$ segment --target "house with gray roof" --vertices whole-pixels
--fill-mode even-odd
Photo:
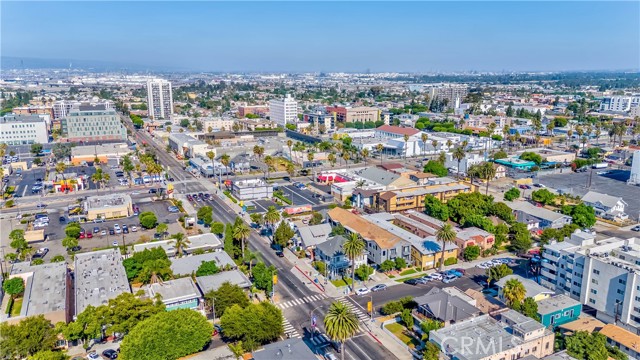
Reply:
[[[220,251],[224,248],[224,244],[222,242],[215,234],[209,233],[205,233],[188,237],[189,243],[184,251],[189,254],[197,250],[210,251]],[[142,243],[138,244],[134,244],[134,252],[140,252],[146,249],[151,249],[157,247],[163,248],[169,257],[176,256],[176,250],[174,246],[174,240],[168,239],[169,240],[164,240]]]
[[[131,291],[123,263],[123,259],[119,249],[115,248],[85,253],[79,253],[75,255],[74,263],[75,315],[81,313],[87,306],[91,305],[96,307],[107,304],[110,299],[114,298],[123,293]]]
[[[311,350],[301,338],[291,338],[281,341],[280,341],[266,345],[261,349],[253,352],[253,360],[316,360],[318,358]]]
[[[227,268],[235,269],[237,267],[230,255],[223,251],[216,252],[213,252],[196,255],[191,255],[178,258],[171,258],[171,269],[175,275],[189,275],[196,272],[200,265],[204,262],[215,261],[217,266],[222,269]]]
[[[363,170],[357,175],[368,180],[385,186],[389,186],[395,181],[400,178],[401,175],[388,171],[375,167],[368,167]]]
[[[167,281],[163,281],[147,285],[146,290],[148,297],[152,299],[158,296],[165,305],[167,310],[185,309],[200,310],[203,306],[203,301],[202,296],[199,290],[196,286],[191,277],[185,277]]]
[[[206,294],[210,291],[217,291],[223,283],[228,282],[233,285],[236,285],[244,289],[248,289],[253,285],[249,279],[245,274],[238,270],[231,270],[229,271],[225,271],[212,275],[196,277],[196,282],[203,295]]]
[[[351,260],[344,254],[343,247],[346,240],[343,236],[338,235],[330,238],[326,241],[318,245],[315,250],[315,257],[316,261],[325,262],[327,275],[330,279],[340,278],[351,266]],[[362,253],[359,257],[355,259],[355,266],[357,267],[367,263],[367,259],[366,254]]]
[[[455,287],[441,289],[437,287],[434,287],[424,295],[413,298],[418,305],[417,312],[431,318],[444,322],[445,326],[454,323],[466,320],[480,315],[481,311],[475,306],[476,300]]]
[[[587,205],[593,207],[597,215],[603,217],[607,215],[614,217],[626,217],[625,208],[627,204],[622,198],[600,193],[593,191],[589,191],[582,197],[582,201]]]
[[[328,239],[332,229],[331,225],[328,223],[324,223],[322,224],[298,227],[297,230],[300,236],[304,248],[315,248],[319,244],[324,242]]]
[[[517,221],[528,225],[533,223],[531,217],[538,219],[539,223],[539,229],[554,228],[561,228],[565,225],[569,224],[573,221],[571,217],[558,212],[552,211],[545,208],[536,206],[526,201],[519,201],[517,200],[509,203],[509,207],[513,209]]]

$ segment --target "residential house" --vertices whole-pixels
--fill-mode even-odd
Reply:
[[[593,207],[598,217],[609,218],[612,220],[615,218],[625,219],[629,217],[624,213],[627,203],[622,198],[600,193],[593,191],[589,191],[582,197],[582,201],[587,205]]]
[[[526,201],[512,201],[509,205],[513,210],[517,221],[527,224],[531,224],[531,217],[539,219],[539,229],[554,228],[561,228],[565,225],[570,224],[573,219],[569,216],[564,214],[549,210],[545,208],[536,206]]]
[[[464,249],[469,246],[479,246],[483,250],[488,250],[494,245],[495,241],[495,236],[492,234],[482,229],[475,227],[471,227],[467,228],[456,230],[456,236],[455,243],[460,249]]]
[[[604,335],[607,339],[608,345],[618,348],[623,352],[628,355],[629,359],[636,360],[640,360],[640,336],[613,324],[607,324],[600,330],[600,334]]]
[[[318,261],[324,262],[326,266],[326,276],[331,279],[339,278],[346,274],[352,265],[352,261],[344,254],[343,247],[346,240],[343,236],[338,235],[330,238],[327,240],[317,245],[315,249],[315,260]],[[363,253],[354,260],[356,268],[367,263],[367,256]]]
[[[166,281],[162,281],[150,284],[146,286],[147,297],[153,299],[158,296],[164,304],[168,311],[179,309],[205,310],[202,296],[199,290],[196,286],[191,277],[185,277]]]
[[[432,179],[427,185],[417,187],[407,187],[397,190],[381,191],[373,196],[374,208],[380,211],[393,212],[398,212],[412,210],[424,211],[425,207],[424,202],[425,198],[429,195],[433,196],[445,203],[450,199],[461,193],[468,193],[473,192],[474,186],[464,182],[446,178],[440,178],[437,185]]]
[[[197,250],[210,251],[220,251],[224,248],[222,241],[215,234],[209,233],[206,233],[187,237],[190,243],[186,246],[185,253],[190,254]],[[161,247],[164,249],[168,256],[176,256],[177,252],[174,246],[174,240],[162,240],[146,243],[134,244],[134,252],[139,252],[145,249],[149,249],[157,247]]]
[[[475,306],[476,300],[455,287],[441,289],[437,287],[434,287],[424,295],[415,297],[414,300],[418,306],[417,313],[442,322],[446,326],[473,318],[479,316],[482,312]]]
[[[494,179],[498,179],[505,178],[507,174],[507,170],[505,166],[500,164],[494,163],[492,163],[492,165],[495,170],[495,174]]]
[[[537,302],[538,306],[538,314],[540,317],[542,324],[548,327],[550,326],[554,327],[577,320],[581,313],[582,307],[581,303],[565,295],[560,294]]]
[[[481,292],[473,289],[466,289],[465,293],[476,301],[475,305],[482,313],[487,314],[491,314],[504,308],[505,307],[503,303],[493,297],[487,296]]]
[[[409,264],[411,260],[411,246],[408,242],[377,226],[350,211],[337,207],[327,213],[328,217],[333,225],[341,224],[346,229],[348,233],[357,233],[364,239],[369,262],[376,264],[380,264],[387,259],[392,260],[399,257],[404,259]]]
[[[306,226],[298,226],[297,229],[303,247],[312,249],[316,247],[320,244],[324,242],[329,238],[332,228],[330,224],[326,223],[322,223],[322,224]]]
[[[317,357],[307,344],[300,338],[291,338],[284,340],[266,345],[263,348],[253,352],[253,360],[315,360]]]
[[[382,169],[375,167],[369,167],[356,173],[360,177],[371,182],[382,185],[387,189],[395,189],[402,188],[408,186],[415,185],[415,183],[409,179],[398,174],[390,171],[386,171]]]
[[[518,275],[507,275],[495,283],[498,288],[498,297],[501,301],[506,302],[503,292],[505,285],[509,280],[514,279],[518,280],[524,287],[526,291],[525,297],[531,297],[537,302],[550,297],[556,293],[538,284],[534,281],[529,279],[524,278]]]
[[[224,251],[217,252],[211,252],[202,254],[171,258],[171,270],[175,276],[196,274],[196,272],[203,262],[214,261],[219,269],[236,269],[237,267],[230,255]]]
[[[232,285],[236,285],[243,289],[247,290],[251,288],[252,284],[249,278],[240,270],[232,270],[228,271],[223,271],[213,275],[202,276],[196,277],[196,282],[202,293],[206,295],[209,292],[218,290],[223,284],[228,282]]]

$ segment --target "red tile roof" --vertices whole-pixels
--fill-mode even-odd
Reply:
[[[420,130],[414,128],[410,128],[395,126],[387,125],[383,125],[379,127],[378,126],[377,130],[396,134],[401,135],[407,135],[411,136],[416,134],[420,132]]]

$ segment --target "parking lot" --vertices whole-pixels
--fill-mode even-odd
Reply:
[[[640,212],[640,188],[636,186],[627,185],[626,181],[629,179],[630,172],[625,170],[609,170],[611,173],[604,175],[597,175],[598,169],[594,169],[582,173],[570,172],[570,171],[559,174],[543,175],[534,180],[546,186],[562,192],[566,192],[573,195],[582,196],[589,191],[593,191],[618,197],[622,197],[627,204],[625,211],[632,218],[636,218]]]
[[[313,205],[317,205],[321,203],[321,199],[313,192],[305,188],[304,189],[300,189],[293,185],[283,185],[285,186],[280,186],[280,190],[285,194],[283,195],[293,202],[293,205],[306,205],[308,204]]]

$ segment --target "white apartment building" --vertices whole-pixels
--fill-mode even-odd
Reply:
[[[229,118],[217,117],[215,118],[209,117],[205,118],[200,118],[196,120],[201,122],[203,126],[202,128],[204,132],[230,131],[232,131],[233,126],[235,122],[235,119]]]
[[[563,242],[553,243],[545,247],[542,257],[540,276],[540,284],[557,292],[565,294],[596,310],[596,317],[605,322],[614,323],[628,329],[638,328],[640,324],[640,239],[636,238],[623,239],[613,238],[596,241],[594,235],[578,230]]]
[[[284,98],[280,99],[272,99],[269,104],[270,120],[274,121],[277,124],[284,127],[287,123],[293,123],[297,122],[298,104],[296,100],[288,93]]]
[[[80,106],[82,103],[81,101],[73,100],[61,100],[55,102],[52,107],[53,109],[53,115],[54,119],[60,119],[66,117],[70,112],[72,108]],[[89,101],[90,104],[95,105],[104,105],[104,109],[113,109],[114,105],[113,101],[109,100],[101,100],[97,101]]]
[[[640,106],[640,95],[635,95],[633,96],[618,96],[604,97],[600,105],[600,111],[626,112],[630,111],[632,107],[636,107]]]
[[[162,79],[154,79],[147,82],[148,112],[148,116],[154,120],[161,119],[171,119],[173,112],[172,88],[170,82]]]
[[[41,144],[47,143],[49,138],[46,123],[44,119],[37,115],[22,115],[8,114],[0,118],[0,143],[4,143],[8,145],[14,145],[40,143]]]
[[[431,100],[436,100],[434,99],[442,100],[446,99],[448,101],[447,106],[449,108],[458,108],[468,93],[468,87],[465,85],[445,85],[447,86],[434,87],[430,89],[429,94]]]

